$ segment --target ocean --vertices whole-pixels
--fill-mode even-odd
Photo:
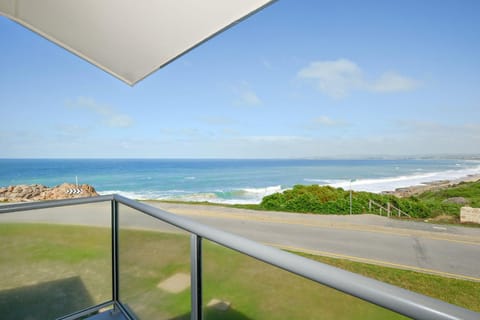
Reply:
[[[410,186],[438,180],[451,180],[475,174],[480,174],[480,161],[466,160],[285,160],[233,160],[135,159],[0,159],[0,186],[23,184],[39,184],[54,186],[65,182],[74,183],[78,179],[78,184],[91,184],[101,194],[117,193],[135,199],[162,199],[188,201],[205,201],[234,204],[259,203],[264,196],[285,190],[297,184],[309,184],[328,185],[349,189],[375,192],[390,191],[396,188]]]

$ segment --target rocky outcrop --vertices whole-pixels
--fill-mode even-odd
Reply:
[[[4,187],[0,187],[0,202],[23,202],[47,200],[51,200],[86,197],[97,196],[99,195],[92,186],[86,184],[80,185],[66,183],[53,187],[49,187],[37,184],[33,185],[20,185]]]
[[[450,203],[462,205],[467,205],[469,204],[469,200],[463,197],[450,197],[452,198],[448,198],[442,201],[442,203]]]

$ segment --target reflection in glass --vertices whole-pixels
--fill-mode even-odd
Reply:
[[[190,241],[189,234],[149,216],[120,204],[119,211],[119,249],[120,301],[139,319],[189,319],[190,315]]]

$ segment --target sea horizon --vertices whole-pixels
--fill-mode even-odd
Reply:
[[[427,159],[438,160],[480,160],[480,154],[475,153],[469,154],[449,154],[444,154],[392,155],[362,155],[340,156],[331,156],[279,157],[0,157],[0,160],[423,160]]]

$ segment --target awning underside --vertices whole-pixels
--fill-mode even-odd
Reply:
[[[72,52],[127,83],[132,85],[199,44],[243,18],[269,4],[271,0],[114,0],[0,0],[0,14],[6,16]]]

